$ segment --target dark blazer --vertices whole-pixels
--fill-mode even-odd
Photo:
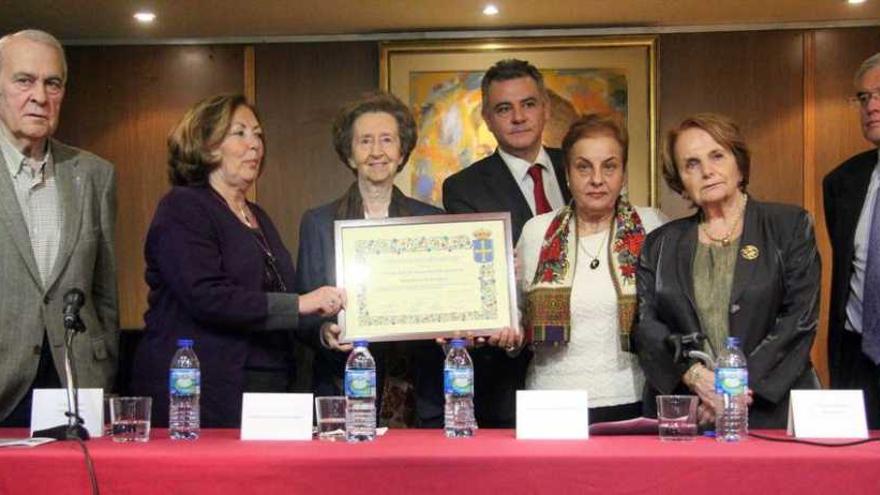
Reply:
[[[532,217],[533,213],[518,184],[500,155],[496,152],[447,178],[443,185],[443,202],[447,213],[510,212],[513,242],[515,246],[519,238],[524,224]],[[515,420],[515,390],[525,389],[525,376],[532,353],[527,349],[514,358],[509,358],[504,350],[493,347],[485,347],[471,351],[475,369],[475,412],[479,426],[513,428]],[[571,199],[566,181],[561,150],[547,148],[565,203]]]
[[[63,296],[70,289],[79,288],[87,297],[80,313],[87,331],[73,340],[74,363],[79,386],[111,389],[116,375],[119,334],[114,236],[116,212],[116,182],[114,168],[110,163],[90,153],[52,140],[51,145],[61,219],[61,241],[55,263],[45,284],[42,280],[34,255],[27,227],[4,158],[0,152],[0,295],[0,422],[4,419],[28,393],[37,373],[45,332],[59,379],[65,381],[63,346],[65,335],[62,316]]]
[[[135,354],[132,389],[138,394],[153,397],[153,425],[165,426],[168,420],[168,369],[179,338],[191,338],[201,366],[201,419],[204,427],[240,427],[241,395],[245,388],[245,368],[256,360],[259,367],[274,369],[293,369],[292,347],[287,331],[298,324],[298,297],[294,294],[264,292],[265,255],[252,232],[240,222],[224,202],[209,187],[174,187],[159,203],[147,235],[145,249],[149,309],[145,313],[146,330]],[[288,289],[293,290],[295,275],[292,260],[272,222],[263,210],[253,203],[249,203],[277,260],[277,268]]]
[[[852,157],[828,174],[823,181],[823,193],[826,225],[832,248],[832,273],[828,339],[829,367],[832,388],[848,382],[842,374],[842,339],[846,317],[846,309],[853,266],[855,232],[867,193],[870,178],[878,159],[878,149],[873,149]]]
[[[517,182],[497,151],[491,155],[474,163],[446,179],[443,184],[443,202],[445,210],[450,213],[463,213],[510,212],[511,217],[513,244],[517,244],[523,225],[534,215]],[[547,148],[565,204],[570,201],[570,193],[567,186],[561,149]]]
[[[304,212],[300,225],[299,249],[298,253],[296,287],[298,293],[305,293],[322,286],[336,284],[335,261],[334,222],[339,204],[338,200]],[[444,402],[442,377],[444,356],[441,348],[432,341],[418,341],[408,344],[413,357],[416,401],[416,411],[422,424],[441,426]],[[326,349],[318,343],[320,325],[329,320],[317,318],[304,318],[301,327],[304,333],[311,336],[316,353],[313,365],[313,388],[317,395],[342,395],[341,383],[346,359],[348,354]],[[439,208],[405,197],[403,206],[414,216],[432,215],[443,213]],[[370,349],[377,362],[378,389],[381,394],[385,374],[383,356],[387,343],[371,344]]]
[[[730,334],[740,338],[748,363],[750,388],[754,391],[755,400],[750,410],[750,426],[778,428],[785,426],[790,389],[817,388],[818,382],[809,356],[816,332],[819,307],[821,269],[812,220],[806,210],[793,206],[759,202],[750,198],[744,215],[739,247],[752,246],[757,248],[757,257],[750,260],[738,252],[730,303]],[[692,264],[698,238],[699,214],[666,224],[649,234],[642,249],[637,275],[639,318],[634,337],[640,361],[647,379],[644,407],[648,414],[655,414],[655,395],[688,392],[681,380],[690,363],[673,363],[673,354],[665,339],[673,333],[703,332],[695,305]]]

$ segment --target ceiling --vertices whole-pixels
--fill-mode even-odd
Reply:
[[[711,29],[715,26],[738,26],[757,27],[782,24],[853,25],[880,24],[880,0],[867,0],[864,4],[850,5],[846,0],[296,0],[0,0],[0,34],[32,26],[47,30],[63,40],[85,42],[145,42],[175,39],[206,39],[230,38],[249,39],[327,35],[386,33],[412,33],[426,31],[451,31],[571,28],[589,29],[604,28],[657,30],[683,28]],[[149,9],[157,14],[156,22],[147,26],[137,24],[131,16],[139,9]],[[500,13],[493,17],[484,16],[480,10],[491,1],[498,6]]]

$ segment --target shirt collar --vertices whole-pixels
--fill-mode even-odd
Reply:
[[[508,167],[516,179],[521,182],[528,175],[528,171],[531,166],[535,164],[540,164],[545,169],[552,170],[550,156],[542,145],[534,163],[529,162],[504,151],[501,147],[497,147],[497,152]]]
[[[25,155],[16,147],[12,143],[8,136],[7,131],[4,126],[0,123],[0,151],[9,171],[11,177],[16,177],[21,171],[24,166]],[[43,174],[47,172],[51,173],[53,165],[52,154],[52,148],[50,144],[51,139],[46,141],[46,152],[43,159],[40,163],[41,165],[38,173]]]

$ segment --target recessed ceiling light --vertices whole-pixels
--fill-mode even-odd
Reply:
[[[865,0],[848,0],[848,3],[851,4],[860,4],[865,2]]]
[[[134,14],[133,16],[138,22],[146,24],[151,23],[155,20],[156,16],[153,12],[146,11],[142,11]]]
[[[489,4],[484,7],[484,8],[482,12],[484,15],[489,16],[493,16],[498,14],[499,13],[499,9],[493,4]]]

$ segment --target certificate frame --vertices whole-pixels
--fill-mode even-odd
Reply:
[[[432,215],[383,219],[339,220],[334,222],[336,285],[347,290],[347,307],[338,314],[342,343],[362,339],[372,342],[479,336],[490,335],[505,327],[518,328],[518,310],[510,214],[506,212],[446,215]]]

